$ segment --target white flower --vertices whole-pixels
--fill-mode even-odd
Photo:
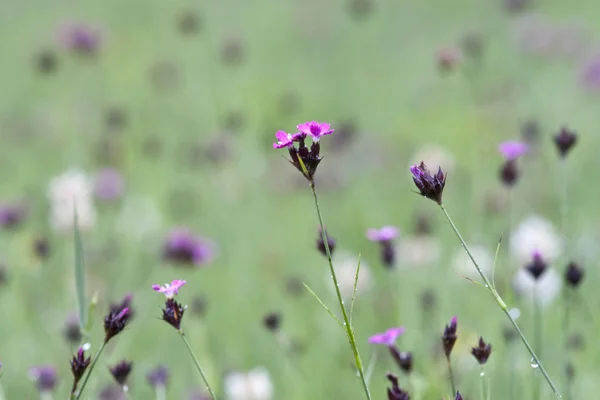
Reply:
[[[510,239],[510,251],[513,258],[518,261],[520,266],[526,265],[531,259],[534,252],[537,251],[543,254],[545,260],[549,262],[555,261],[562,251],[563,245],[562,239],[551,222],[537,215],[531,215],[521,222],[521,223],[512,233]]]
[[[439,240],[433,236],[425,235],[420,235],[418,236],[406,236],[401,238],[397,247],[396,246],[397,261],[398,266],[403,267],[405,266],[412,267],[431,266],[439,260],[441,253],[441,246]]]
[[[332,259],[341,295],[345,298],[351,298],[354,290],[354,284],[358,262],[358,257],[350,252],[340,250],[336,250]],[[370,268],[362,258],[360,268],[357,284],[357,296],[365,291],[371,286],[372,278]],[[326,281],[326,285],[331,288],[332,292],[335,290],[328,268],[327,267]]]
[[[516,293],[531,302],[535,299],[537,301],[544,307],[550,305],[560,293],[562,282],[560,275],[552,268],[548,268],[536,281],[529,271],[524,268],[519,268],[513,279],[513,286]]]
[[[89,177],[82,171],[77,169],[71,169],[54,178],[50,181],[47,194],[50,204],[50,222],[52,227],[57,231],[68,231],[72,229],[74,224],[74,211],[76,207],[79,228],[83,230],[89,230],[94,226],[96,219],[96,211],[93,202],[92,191],[93,193],[93,183]]]
[[[481,278],[476,268],[467,254],[461,246],[453,256],[451,265],[455,272],[463,276],[465,276],[471,279],[480,281]],[[484,246],[475,244],[475,245],[468,246],[474,258],[477,262],[480,268],[487,278],[491,280],[493,276],[491,276],[494,258],[494,255]]]
[[[258,367],[246,372],[237,372],[229,373],[225,378],[224,386],[227,400],[268,400],[272,399],[274,390],[269,373],[264,367]]]
[[[456,163],[454,155],[448,150],[446,148],[435,145],[429,145],[419,150],[413,157],[413,161],[412,164],[419,164],[422,160],[432,172],[437,172],[439,166],[446,173],[451,173],[454,171]]]

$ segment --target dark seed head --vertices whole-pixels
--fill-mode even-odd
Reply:
[[[390,382],[392,386],[387,389],[387,396],[388,400],[410,400],[409,394],[400,388],[398,382],[398,377],[390,373],[387,373],[386,376]]]
[[[74,355],[71,361],[71,370],[74,378],[74,382],[73,387],[76,388],[79,381],[85,372],[91,361],[91,356],[85,357],[83,348],[79,348],[79,349],[76,355]]]
[[[165,304],[165,308],[163,310],[163,314],[162,319],[170,325],[179,331],[181,326],[181,321],[185,311],[184,307],[171,298],[166,300]]]
[[[507,187],[512,187],[517,181],[519,177],[519,172],[516,160],[507,160],[502,166],[500,170],[500,178],[503,184]]]
[[[537,280],[543,275],[547,268],[547,264],[546,263],[539,252],[535,252],[533,256],[533,260],[526,266],[527,271],[531,274],[534,279]]]
[[[473,347],[471,352],[480,365],[484,365],[487,361],[491,353],[492,349],[491,344],[487,344],[484,342],[482,337],[480,337],[477,347]]]
[[[270,313],[264,317],[263,322],[263,323],[267,329],[273,332],[277,332],[279,328],[281,323],[281,314],[276,312],[272,312],[274,313]]]
[[[565,279],[568,285],[574,288],[579,286],[584,276],[584,271],[577,263],[571,262],[567,267],[565,274]]]
[[[396,255],[396,251],[391,241],[385,241],[381,243],[381,256],[382,262],[384,266],[390,269],[395,266]]]
[[[132,369],[132,363],[124,360],[108,369],[117,383],[121,386],[125,386],[129,375]]]
[[[454,399],[455,400],[463,400],[463,398],[458,390]]]
[[[105,343],[107,343],[115,336],[122,332],[127,325],[130,317],[130,313],[129,308],[126,307],[119,312],[114,311],[110,311],[105,317],[104,321],[105,335]]]
[[[444,352],[447,358],[449,358],[455,343],[457,339],[457,317],[453,317],[448,325],[445,327],[444,332],[442,337],[442,341]]]
[[[569,129],[563,127],[554,137],[554,142],[561,157],[565,158],[571,148],[576,144],[577,140],[577,134]]]

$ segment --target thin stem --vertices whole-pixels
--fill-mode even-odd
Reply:
[[[562,325],[563,327],[563,338],[564,342],[563,344],[564,366],[564,371],[563,375],[564,379],[564,385],[565,399],[568,400],[570,399],[570,381],[568,372],[569,358],[568,344],[570,328],[570,312],[572,304],[572,297],[569,288],[565,288],[564,291],[564,320]]]
[[[474,258],[471,252],[444,206],[440,204],[440,207],[469,257],[480,275],[488,292],[493,296],[497,304],[507,317],[520,337],[523,343],[532,357],[532,359],[538,366],[544,377],[557,399],[562,399],[562,397],[556,386],[543,366],[535,352],[524,335],[513,317],[511,316],[507,306],[501,297],[485,275]]]
[[[313,196],[318,217],[325,249],[332,279],[343,318],[344,325],[355,360],[355,364],[360,376],[365,394],[368,400],[371,400],[371,395],[366,380],[360,355],[357,346],[353,330],[346,311],[339,287],[332,260],[331,254],[326,235],[326,233],[315,187],[314,181],[310,181],[310,186]]]
[[[537,354],[542,354],[542,311],[539,302],[537,286],[537,281],[533,288],[533,301],[534,323],[534,343],[536,347]],[[536,371],[534,368],[533,391],[533,400],[540,400],[540,385],[535,376]]]
[[[515,357],[513,356],[514,350],[514,344],[512,340],[509,344],[509,364],[508,368],[509,374],[509,399],[516,399],[517,389],[516,384],[515,369],[512,364]]]
[[[213,400],[216,400],[217,398],[214,392],[209,384],[205,375],[199,363],[199,362],[192,349],[184,334],[180,329],[178,332],[179,334],[186,346],[188,351],[193,359],[197,369],[199,372],[205,384],[207,389]]]
[[[479,397],[483,400],[489,400],[490,394],[489,390],[487,387],[487,378],[485,372],[484,366],[483,365],[480,374],[480,387],[481,397]]]
[[[561,226],[561,232],[566,241],[567,238],[567,225],[568,203],[568,173],[567,164],[564,158],[561,158],[561,163],[560,167],[562,171],[561,170],[560,195],[560,204]]]
[[[446,357],[447,362],[447,366],[449,377],[450,382],[452,390],[452,394],[451,398],[455,398],[457,391],[452,368],[451,363],[450,356]]]
[[[100,356],[106,345],[106,341],[103,341],[100,347],[94,356],[90,366],[88,372],[85,377],[77,394],[73,393],[71,395],[71,399],[79,400],[87,383]]]

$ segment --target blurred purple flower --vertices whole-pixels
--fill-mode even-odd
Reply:
[[[312,136],[313,141],[318,141],[321,136],[328,135],[334,132],[330,124],[325,122],[321,123],[314,121],[309,121],[311,122],[306,122],[297,126],[298,131],[301,133]]]
[[[366,237],[370,240],[376,242],[389,242],[394,239],[399,235],[399,229],[394,226],[384,226],[380,229],[376,229],[372,228],[368,229],[366,233]]]
[[[55,368],[51,366],[38,366],[30,369],[29,375],[32,380],[36,382],[37,387],[40,392],[44,392],[53,391],[57,385],[58,379],[57,372]]]
[[[397,338],[405,332],[405,328],[401,326],[397,327],[391,328],[382,333],[378,333],[373,335],[369,338],[368,342],[372,344],[381,344],[385,345],[389,347],[394,345]]]
[[[120,172],[112,168],[104,168],[97,172],[94,183],[94,190],[96,197],[102,200],[109,201],[117,200],[123,196],[125,189],[125,182]]]
[[[195,235],[185,228],[175,228],[168,234],[163,247],[163,257],[167,260],[179,265],[189,265],[191,264],[199,266],[208,262],[213,258],[214,254],[213,245],[207,240]]]
[[[153,388],[159,387],[166,387],[169,377],[169,373],[168,369],[162,366],[158,366],[149,372],[146,377],[148,382]]]
[[[97,51],[102,43],[104,33],[102,28],[82,22],[70,21],[62,24],[59,33],[59,42],[62,47],[68,50],[83,54],[92,54]]]
[[[514,160],[527,153],[529,147],[525,143],[517,141],[509,141],[501,143],[498,147],[498,150],[503,156],[506,160]]]
[[[594,91],[600,91],[600,54],[597,54],[584,61],[580,68],[580,82],[583,88],[587,90]]]
[[[0,205],[0,226],[6,229],[16,228],[22,221],[26,215],[26,208],[21,204],[13,204],[5,203]]]
[[[163,286],[156,284],[155,283],[152,287],[153,290],[164,294],[168,299],[172,299],[176,295],[178,294],[179,289],[187,283],[185,280],[172,280],[171,284],[167,283]]]

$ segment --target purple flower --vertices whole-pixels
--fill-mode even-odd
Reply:
[[[77,387],[79,382],[89,365],[91,361],[91,356],[85,357],[84,349],[79,347],[77,354],[72,357],[71,364],[71,369],[74,379],[73,385],[71,393],[74,393]]]
[[[29,374],[30,378],[36,382],[37,387],[40,392],[46,392],[53,391],[57,385],[58,379],[57,373],[55,368],[51,366],[38,366],[30,369]]]
[[[525,267],[535,280],[537,280],[543,275],[547,268],[547,265],[545,261],[542,257],[540,252],[536,251],[535,250],[532,261]]]
[[[167,299],[171,299],[178,294],[179,289],[186,284],[186,280],[172,280],[171,284],[167,283],[163,286],[156,284],[152,286],[153,290],[164,294]]]
[[[6,203],[4,204],[0,204],[0,224],[3,228],[8,229],[14,228],[18,226],[26,215],[26,210],[24,206],[20,204],[12,204]]]
[[[394,345],[398,337],[405,332],[405,328],[403,326],[391,328],[382,333],[375,334],[369,338],[368,342],[372,344],[381,344],[385,345],[389,347]]]
[[[559,151],[560,156],[564,158],[572,147],[577,141],[577,134],[574,132],[564,127],[553,138],[558,151]]]
[[[213,257],[213,246],[205,239],[197,236],[193,234],[188,230],[184,228],[177,228],[169,232],[165,241],[163,252],[163,257],[167,260],[179,265],[201,265],[210,261]]]
[[[309,121],[311,122],[306,122],[297,126],[298,131],[301,133],[312,136],[313,141],[318,141],[322,135],[323,136],[328,135],[334,132],[329,123],[324,123],[326,122],[321,123],[314,121]]]
[[[422,162],[418,165],[414,165],[409,168],[413,176],[413,181],[419,190],[421,195],[432,200],[441,205],[442,203],[442,197],[444,186],[445,186],[446,176],[441,169],[441,167],[438,168],[438,172],[436,174],[432,175],[425,164]]]
[[[444,350],[445,356],[449,359],[452,350],[457,339],[457,318],[455,315],[451,320],[449,325],[446,326],[442,337],[442,342]]]
[[[132,369],[132,363],[124,360],[109,368],[111,374],[117,383],[121,386],[126,386],[127,379]]]
[[[394,375],[390,373],[385,374],[387,378],[391,383],[392,387],[387,389],[387,396],[388,400],[410,400],[410,397],[408,393],[399,387],[398,378]]]
[[[94,185],[95,196],[102,200],[109,201],[117,200],[123,196],[125,189],[125,183],[123,177],[116,169],[110,168],[103,168],[96,175]]]
[[[186,308],[172,298],[167,298],[165,304],[165,308],[161,311],[163,311],[162,319],[177,330],[180,331],[181,322]]]
[[[129,306],[119,311],[113,309],[106,315],[104,319],[105,339],[105,343],[107,343],[115,336],[122,332],[127,325],[131,316]]]
[[[149,372],[146,377],[149,384],[154,388],[159,387],[166,387],[168,380],[169,376],[169,372],[166,367],[161,366],[157,366],[157,367]]]
[[[481,336],[480,338],[477,347],[472,348],[471,354],[476,358],[480,365],[484,365],[487,361],[492,351],[492,347],[490,343],[486,344]]]
[[[367,230],[366,237],[370,240],[376,242],[389,242],[397,237],[399,233],[399,229],[394,226],[384,226],[380,229],[371,228]]]
[[[527,153],[528,147],[526,143],[515,141],[508,141],[501,143],[498,147],[498,151],[502,154],[505,159],[509,161],[514,160]]]
[[[597,54],[584,62],[585,63],[581,66],[580,75],[580,82],[583,88],[592,91],[600,91],[600,55]]]
[[[294,141],[295,135],[288,133],[284,131],[280,130],[281,131],[277,131],[275,135],[278,141],[275,143],[273,143],[273,148],[279,149],[280,148],[288,147],[292,146]]]
[[[59,42],[63,48],[82,54],[93,54],[98,50],[102,42],[103,30],[102,28],[92,26],[88,24],[80,22],[67,22],[62,24],[59,34]]]

